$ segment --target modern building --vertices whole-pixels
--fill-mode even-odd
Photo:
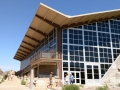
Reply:
[[[111,65],[116,59],[120,52],[120,10],[113,10],[100,12],[85,14],[73,16],[69,16],[61,13],[43,4],[40,4],[36,13],[18,49],[14,57],[14,59],[18,60],[21,62],[21,66],[20,70],[17,74],[23,75],[29,73],[31,68],[34,69],[34,76],[37,77],[42,77],[42,75],[48,75],[51,71],[61,79],[64,80],[65,75],[66,73],[70,74],[71,73],[74,75],[75,79],[75,83],[87,84],[92,83],[101,83],[101,80]]]

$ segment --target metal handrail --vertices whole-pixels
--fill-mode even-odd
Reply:
[[[30,59],[30,61],[31,63],[35,61],[40,59],[41,58],[46,58],[51,59],[49,58],[56,59],[61,59],[61,54],[59,53],[55,54],[57,53],[48,52],[50,53],[43,52],[39,52],[41,53],[37,54]],[[37,55],[39,56],[36,56]]]

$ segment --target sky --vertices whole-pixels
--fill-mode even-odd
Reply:
[[[0,68],[4,71],[10,70],[14,70],[16,71],[20,70],[20,61],[13,59],[14,56],[17,51],[30,24],[37,10],[40,3],[42,3],[63,13],[67,15],[77,15],[91,13],[96,12],[109,10],[120,9],[120,0],[0,0]]]

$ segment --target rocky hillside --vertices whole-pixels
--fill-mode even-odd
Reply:
[[[102,79],[102,84],[107,85],[110,87],[120,87],[120,54],[115,61],[108,70],[105,74],[103,78]]]
[[[109,87],[120,87],[120,72],[116,72],[118,73],[114,73],[114,75],[110,78],[108,78],[110,79],[105,82]]]
[[[3,75],[3,72],[0,68],[0,75]]]

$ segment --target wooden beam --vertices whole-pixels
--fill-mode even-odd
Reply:
[[[96,22],[96,19],[92,20],[91,19],[88,23]]]
[[[22,42],[34,48],[36,46],[34,45],[33,45],[27,42],[23,41]]]
[[[17,49],[19,50],[27,54],[29,53],[21,49]]]
[[[42,20],[43,21],[54,27],[61,27],[59,25],[47,19],[44,19],[44,17],[42,17],[36,14],[35,16]]]
[[[22,59],[24,58],[17,56],[15,56],[15,57],[15,58]]]
[[[40,63],[40,65],[56,65],[56,63]]]
[[[40,41],[27,35],[25,35],[25,36],[38,43],[40,43]]]
[[[21,56],[19,57],[23,58],[25,57],[19,54],[16,54],[16,56]]]
[[[20,45],[20,47],[24,48],[30,51],[32,50],[24,46]]]
[[[47,34],[42,32],[42,31],[36,29],[32,27],[29,27],[30,29],[44,36],[47,36]]]
[[[14,59],[21,61],[22,59],[15,57]]]
[[[15,58],[22,59],[24,58],[17,56],[15,56],[15,57]]]
[[[16,52],[22,55],[26,56],[26,55],[20,52]]]
[[[68,24],[64,25],[61,27],[62,29],[67,28],[74,27],[79,25],[83,25],[83,22],[78,22],[80,23],[75,24],[77,23],[71,23],[69,26]]]
[[[69,24],[64,25],[61,27],[62,29],[67,28],[73,27],[86,24],[93,23],[101,21],[103,21],[116,18],[119,17],[120,17],[120,15],[116,16],[114,16],[103,18],[96,19],[92,20],[89,20],[84,22],[72,23],[68,25]]]

